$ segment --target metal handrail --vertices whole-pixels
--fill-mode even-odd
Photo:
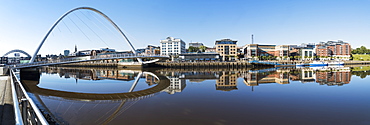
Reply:
[[[12,83],[13,96],[14,108],[16,119],[16,123],[17,125],[30,124],[36,124],[47,125],[49,124],[38,108],[37,106],[30,97],[29,97],[21,83],[14,73],[13,69],[10,69],[10,72]]]
[[[108,54],[104,55],[90,56],[85,56],[90,59],[82,59],[79,57],[73,58],[61,59],[49,61],[45,61],[35,62],[23,64],[17,64],[16,67],[28,66],[35,65],[41,65],[51,63],[58,63],[67,62],[91,60],[96,60],[111,59],[127,57],[131,58],[135,58],[154,57],[168,57],[168,56],[156,54]]]
[[[23,125],[23,123],[21,113],[19,106],[18,98],[15,89],[16,91],[14,82],[13,77],[13,73],[15,73],[11,70],[10,69],[11,75],[10,74],[11,82],[12,96],[14,109],[15,117],[15,124],[18,125]]]

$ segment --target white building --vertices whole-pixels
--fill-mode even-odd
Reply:
[[[161,54],[162,55],[176,55],[184,53],[186,53],[186,51],[185,46],[186,46],[185,42],[178,38],[168,37],[164,40],[160,40]]]

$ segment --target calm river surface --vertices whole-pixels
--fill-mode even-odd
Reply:
[[[139,125],[143,124],[154,125],[264,125],[282,124],[280,125],[370,125],[370,72],[369,67],[324,67],[281,69],[256,69],[235,71],[213,70],[206,69],[191,71],[172,69],[160,69],[147,71],[139,70],[111,69],[68,68],[43,67],[40,71],[40,78],[32,79],[20,77],[22,82],[31,96],[50,121],[59,124],[86,124]]]

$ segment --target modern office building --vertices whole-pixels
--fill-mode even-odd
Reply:
[[[70,50],[64,50],[64,56],[68,56],[70,54]]]
[[[222,40],[217,40],[215,43],[216,52],[219,53],[222,58],[220,58],[224,61],[229,61],[236,60],[237,54],[237,41],[236,41],[229,39],[220,39]]]
[[[164,40],[160,40],[161,54],[162,55],[177,55],[183,53],[187,52],[186,51],[185,47],[186,45],[184,41],[178,38],[168,37]]]
[[[315,44],[313,43],[308,43],[310,44],[293,45],[289,45],[289,56],[292,57],[294,58],[292,59],[307,60],[313,60],[315,56]]]
[[[254,58],[254,59],[258,57],[280,57],[278,58],[284,57],[284,58],[289,56],[289,46],[287,45],[270,45],[252,44],[248,44],[243,47],[244,51],[244,57],[250,59]]]

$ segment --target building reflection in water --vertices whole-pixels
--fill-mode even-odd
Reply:
[[[275,83],[282,84],[289,84],[293,81],[298,81],[307,84],[318,83],[318,85],[337,86],[341,86],[349,83],[353,72],[357,75],[361,76],[369,74],[367,72],[351,71],[351,68],[345,67],[324,67],[284,68],[277,68],[250,70],[232,71],[181,71],[170,69],[159,69],[153,72],[156,75],[148,74],[140,75],[142,71],[107,69],[93,69],[89,68],[85,69],[71,68],[49,68],[42,69],[47,74],[57,74],[62,78],[69,79],[98,81],[111,80],[117,80],[121,82],[132,81],[136,81],[138,78],[145,79],[144,89],[135,91],[131,95],[130,92],[122,93],[110,93],[96,94],[86,93],[66,92],[59,90],[49,90],[40,87],[39,81],[31,80],[21,80],[25,84],[27,89],[43,108],[40,109],[46,113],[49,118],[54,120],[58,124],[118,124],[123,122],[120,118],[124,117],[124,112],[134,105],[137,101],[155,96],[162,92],[170,94],[175,94],[183,91],[186,86],[186,81],[204,83],[206,79],[214,84],[215,90],[226,91],[238,91],[238,86],[242,90],[242,86],[251,86],[253,92],[253,87],[262,84],[271,84]],[[242,78],[244,84],[238,84],[238,78]],[[102,86],[107,87],[111,85],[104,82]],[[121,84],[113,84],[119,86],[117,88],[122,87]],[[113,91],[112,87],[105,90]],[[168,81],[165,83],[160,83],[164,81]],[[81,84],[86,84],[86,82]]]
[[[320,71],[316,72],[316,82],[320,84],[321,85],[326,85],[331,86],[336,85],[341,86],[345,84],[349,84],[351,79],[351,72],[349,68],[347,69],[334,70],[328,71],[323,71],[325,72]]]
[[[237,79],[238,77],[236,72],[221,72],[221,74],[218,80],[216,80],[216,90],[229,91],[233,90],[237,90]]]
[[[271,70],[273,71],[269,71],[263,72],[265,71],[260,72],[258,71],[254,72],[250,72],[244,75],[244,83],[248,86],[257,86],[260,84],[276,83],[283,84],[289,84],[289,71],[291,70]]]
[[[168,93],[170,94],[174,94],[178,92],[182,92],[182,91],[186,86],[186,80],[179,77],[182,77],[179,75],[183,75],[183,74],[176,72],[161,72],[161,74],[165,75],[170,81],[170,86],[163,90],[163,91]]]
[[[162,69],[160,73],[167,76],[171,81],[171,86],[182,86],[176,89],[174,88],[166,90],[167,91],[173,90],[174,92],[168,92],[172,94],[175,92],[180,92],[184,89],[186,82],[184,79],[188,80],[191,82],[201,82],[207,79],[215,79],[215,84],[216,90],[226,91],[237,90],[238,86],[237,78],[243,78],[244,85],[251,86],[257,86],[261,84],[269,84],[273,83],[284,84],[290,84],[290,81],[298,81],[302,83],[319,83],[319,85],[326,85],[331,86],[335,85],[340,86],[344,84],[348,84],[351,79],[351,69],[348,67],[339,66],[333,67],[312,67],[290,68],[277,68],[261,69],[245,71],[241,70],[242,71],[180,71],[173,69]]]

